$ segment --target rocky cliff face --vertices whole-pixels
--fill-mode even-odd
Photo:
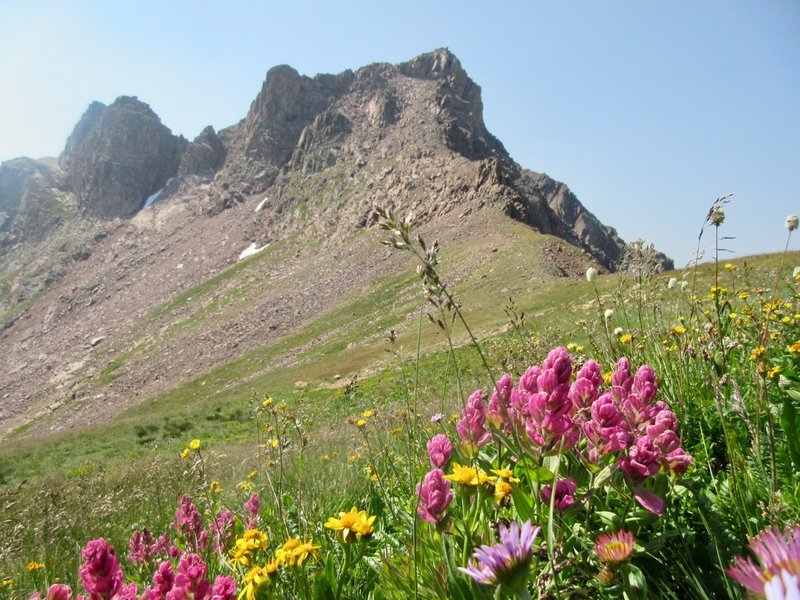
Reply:
[[[164,186],[169,178],[176,173],[186,142],[172,134],[148,105],[133,97],[120,97],[108,107],[98,102],[93,103],[83,116],[68,140],[59,162],[64,171],[67,184],[76,197],[79,209],[87,215],[103,218],[130,217],[143,207],[146,198]]]

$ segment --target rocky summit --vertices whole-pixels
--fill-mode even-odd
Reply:
[[[218,132],[208,126],[191,142],[173,134],[148,105],[134,97],[121,97],[109,105],[93,102],[75,127],[59,159],[15,159],[0,164],[0,362],[0,437],[23,424],[45,422],[49,429],[76,427],[106,418],[294,331],[369,283],[407,264],[379,249],[376,206],[414,215],[418,228],[456,243],[465,236],[495,241],[485,252],[496,251],[496,218],[518,222],[544,235],[540,270],[530,275],[544,278],[580,275],[588,266],[613,271],[625,246],[614,229],[599,222],[564,184],[519,166],[484,125],[481,91],[452,53],[443,48],[397,65],[375,64],[336,75],[303,76],[287,65],[272,67],[245,118]],[[246,272],[240,259],[268,248],[270,255],[257,272]],[[670,267],[670,261],[660,254],[660,265]]]

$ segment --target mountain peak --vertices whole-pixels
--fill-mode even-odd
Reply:
[[[143,206],[146,198],[162,187],[175,172],[186,144],[184,140],[173,135],[149,106],[134,96],[119,96],[109,107],[95,101],[90,105],[68,139],[65,149],[59,159],[69,187],[76,196],[79,209],[86,214],[104,218],[130,217]]]

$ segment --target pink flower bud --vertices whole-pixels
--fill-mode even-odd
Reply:
[[[483,400],[482,393],[478,390],[470,396],[465,407],[462,412],[462,418],[456,423],[456,429],[463,442],[462,446],[468,455],[473,456],[477,453],[478,448],[487,444],[491,441],[491,434],[485,427],[485,406]]]
[[[92,600],[99,599],[111,599],[121,591],[123,580],[123,574],[116,554],[112,546],[104,538],[89,541],[82,551],[83,563],[80,567],[79,571],[84,586]]]
[[[634,445],[629,448],[627,455],[620,460],[620,468],[625,476],[632,481],[638,483],[657,473],[660,467],[658,463],[659,453],[652,441],[649,437],[644,436],[637,439]]]
[[[417,494],[420,500],[418,510],[419,515],[426,521],[437,526],[445,517],[445,513],[452,499],[452,491],[450,483],[444,476],[443,470],[435,469],[426,474],[422,484],[417,486]]]
[[[554,506],[556,510],[565,511],[574,504],[574,496],[577,486],[574,480],[570,477],[559,480],[556,486],[556,496]],[[540,491],[540,497],[545,504],[549,506],[551,501],[552,485],[546,485]]]
[[[427,448],[431,464],[435,468],[442,468],[448,463],[451,457],[453,449],[452,444],[448,437],[442,434],[438,434],[427,442]]]

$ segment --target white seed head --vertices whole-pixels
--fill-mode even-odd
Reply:
[[[595,268],[591,267],[589,267],[586,271],[586,277],[589,282],[593,282],[597,279],[598,272]]]
[[[725,212],[721,207],[717,206],[710,211],[709,219],[712,224],[718,227],[724,222],[725,218]]]
[[[800,224],[800,218],[795,214],[791,214],[786,217],[785,222],[785,226],[790,232],[796,230]]]
[[[668,289],[672,289],[676,287],[678,282],[677,278],[673,277],[671,278],[670,278],[667,285]]]
[[[604,317],[606,321],[611,319],[612,318],[614,314],[614,310],[609,308],[610,309],[606,309],[604,313]]]

